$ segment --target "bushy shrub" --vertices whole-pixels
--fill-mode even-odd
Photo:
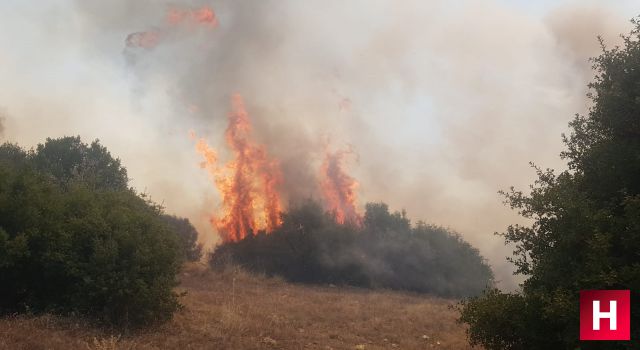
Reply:
[[[232,262],[250,270],[271,275],[279,275],[294,282],[344,284],[365,287],[399,289],[450,296],[475,295],[493,283],[492,272],[477,250],[462,240],[460,236],[443,228],[419,223],[413,227],[404,213],[389,213],[388,207],[380,202],[367,204],[363,227],[337,224],[329,213],[325,213],[317,203],[310,201],[283,215],[283,226],[269,234],[261,233],[236,242],[228,242],[218,246],[209,258],[213,267]]]
[[[198,261],[202,256],[202,244],[198,243],[198,232],[187,218],[182,218],[172,215],[164,214],[163,218],[171,230],[179,237],[184,259],[190,261]]]
[[[31,154],[30,161],[39,172],[48,176],[57,183],[63,186],[67,186],[79,182],[90,189],[128,190],[128,179],[126,169],[122,167],[119,159],[112,157],[109,151],[96,140],[89,145],[82,142],[79,136],[75,137],[64,137],[56,139],[47,138],[46,143],[38,145],[36,151]]]
[[[117,160],[112,159],[96,141],[90,146],[79,142],[79,138],[64,138],[50,141],[33,151],[26,152],[15,145],[7,144],[0,146],[0,312],[39,312],[72,313],[85,315],[116,326],[135,327],[168,319],[179,305],[174,290],[181,254],[178,238],[161,217],[161,208],[126,187],[126,173]],[[57,145],[55,155],[40,153],[50,148],[51,144]],[[79,162],[75,157],[81,153],[85,159]],[[101,169],[102,164],[107,164],[107,169]]]

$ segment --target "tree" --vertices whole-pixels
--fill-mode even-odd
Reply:
[[[535,167],[538,177],[529,195],[513,189],[503,193],[507,203],[524,217],[533,220],[532,226],[511,225],[502,235],[507,243],[515,244],[514,256],[510,259],[517,268],[517,273],[528,276],[519,293],[502,293],[491,289],[483,297],[469,299],[461,305],[461,321],[469,324],[469,334],[472,344],[481,344],[490,349],[563,348],[632,348],[630,342],[579,343],[579,291],[587,289],[630,289],[635,299],[640,287],[640,161],[640,22],[634,20],[635,29],[624,39],[624,46],[608,49],[603,45],[603,53],[593,60],[596,74],[588,95],[594,103],[586,116],[578,115],[570,124],[571,134],[562,138],[567,148],[561,155],[568,163],[568,169],[556,175],[553,170]],[[632,302],[632,339],[640,338],[640,303]]]
[[[388,231],[408,230],[410,227],[410,221],[406,217],[406,213],[403,209],[402,213],[396,212],[390,215],[388,205],[384,203],[367,203],[364,219],[364,224],[368,229],[381,232],[380,233]]]
[[[184,259],[190,261],[198,261],[202,255],[202,244],[197,243],[198,237],[198,232],[188,219],[165,214],[163,218],[169,227],[179,238],[181,243]]]
[[[25,312],[47,312],[80,314],[109,324],[126,328],[147,325],[168,319],[179,306],[176,293],[172,290],[177,285],[176,275],[180,267],[182,254],[178,238],[161,217],[161,208],[128,188],[124,177],[125,171],[96,140],[90,148],[76,137],[46,141],[48,146],[39,146],[36,151],[27,152],[15,145],[7,144],[0,146],[0,244],[0,313]],[[90,161],[95,157],[92,152],[97,152],[99,161]],[[66,159],[56,163],[53,159]]]
[[[126,190],[128,185],[128,179],[126,170],[121,164],[120,160],[112,157],[109,151],[96,140],[89,145],[82,142],[79,136],[74,137],[64,137],[56,139],[47,138],[46,143],[38,145],[36,151],[32,155],[34,165],[40,172],[48,174],[62,185],[67,186],[74,182],[79,182],[96,189]]]

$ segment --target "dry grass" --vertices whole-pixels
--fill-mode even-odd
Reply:
[[[188,292],[181,302],[186,306],[169,323],[154,329],[128,336],[110,334],[85,325],[77,320],[48,316],[31,317],[19,316],[0,319],[0,349],[286,349],[468,349],[463,327],[455,323],[456,313],[447,307],[456,301],[389,291],[371,291],[353,288],[331,287],[314,287],[289,284],[277,279],[259,277],[231,268],[223,272],[213,272],[201,266],[191,265],[183,271],[181,288]]]

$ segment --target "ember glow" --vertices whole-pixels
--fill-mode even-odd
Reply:
[[[218,21],[214,11],[209,6],[204,6],[198,9],[184,9],[172,8],[167,11],[167,22],[172,25],[176,25],[185,23],[188,24],[200,24],[212,27],[216,27],[218,25]]]
[[[213,28],[218,27],[218,21],[215,12],[209,6],[204,6],[198,9],[191,9],[169,8],[166,15],[166,22],[162,29],[157,29],[132,33],[127,36],[125,43],[128,48],[134,48],[153,49],[159,44],[166,35],[170,28],[166,28],[168,24],[170,27],[183,26],[201,26]]]
[[[229,123],[225,133],[226,142],[234,158],[222,167],[217,166],[218,158],[215,151],[202,139],[197,141],[196,150],[205,158],[201,166],[208,170],[212,180],[222,197],[222,204],[221,213],[212,215],[211,222],[224,241],[237,241],[261,231],[270,232],[281,224],[280,213],[282,209],[281,200],[278,189],[282,181],[282,176],[278,162],[269,157],[263,145],[256,144],[252,137],[251,124],[241,96],[236,94],[232,99],[232,109],[228,119]]]
[[[358,225],[362,224],[362,217],[359,213],[356,206],[358,182],[345,171],[344,166],[345,157],[353,152],[341,150],[334,152],[327,151],[320,169],[320,185],[325,206],[335,217],[337,223],[344,224],[346,223]]]

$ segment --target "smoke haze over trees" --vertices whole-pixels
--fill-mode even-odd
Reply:
[[[165,214],[162,208],[128,186],[127,170],[98,140],[86,145],[79,137],[51,138],[29,151],[8,142],[0,146],[0,313],[25,312],[67,314],[77,314],[125,329],[153,324],[167,320],[179,306],[174,288],[177,284],[176,275],[183,260],[198,261],[203,249],[197,242],[198,233],[188,219]],[[404,211],[391,213],[385,203],[368,203],[363,218],[353,221],[338,218],[335,211],[327,212],[317,202],[307,201],[282,214],[282,224],[269,234],[259,232],[237,242],[231,241],[217,247],[209,259],[213,267],[233,263],[256,272],[279,275],[296,282],[344,284],[372,288],[400,289],[446,296],[476,295],[487,286],[493,286],[493,273],[477,250],[452,231],[420,222],[412,226]]]
[[[312,201],[308,201],[284,214],[282,226],[269,234],[262,233],[236,242],[228,242],[216,247],[210,258],[210,264],[215,268],[224,267],[227,263],[236,264],[255,272],[281,276],[290,281],[308,283],[341,284],[374,288],[400,289],[444,296],[463,296],[476,295],[486,288],[493,286],[493,276],[491,270],[479,253],[458,235],[444,228],[430,225],[420,222],[412,226],[404,212],[390,213],[387,205],[382,203],[367,203],[362,227],[355,223],[338,224],[334,215],[324,211],[320,205]]]
[[[570,124],[570,134],[562,138],[567,148],[560,154],[568,164],[568,170],[557,173],[550,169],[535,168],[538,177],[529,194],[513,189],[504,193],[507,203],[522,216],[532,221],[532,225],[510,225],[501,236],[515,247],[512,259],[519,273],[527,277],[519,293],[503,293],[498,290],[489,290],[483,297],[469,299],[461,305],[462,321],[470,325],[469,333],[471,341],[491,349],[549,349],[572,348],[597,349],[636,349],[640,330],[640,305],[637,301],[640,283],[640,132],[640,18],[633,21],[635,28],[625,37],[622,47],[603,47],[603,53],[594,59],[595,79],[589,86],[593,104],[586,115],[577,115]],[[631,290],[631,341],[579,342],[579,293],[583,290]]]
[[[169,227],[180,237],[181,245],[185,260],[190,261],[198,261],[202,256],[202,244],[198,243],[198,232],[189,221],[187,218],[181,218],[174,215],[170,215],[164,214],[163,218]]]
[[[341,150],[349,143],[359,156],[351,174],[358,180],[360,204],[384,200],[393,208],[406,208],[415,218],[452,227],[491,261],[498,281],[514,288],[510,266],[503,262],[510,249],[490,235],[516,219],[494,194],[505,183],[524,186],[533,178],[522,158],[557,168],[563,164],[552,158],[561,146],[558,137],[573,112],[587,110],[584,87],[589,78],[587,58],[598,51],[597,34],[613,43],[626,28],[626,19],[639,10],[636,1],[525,2],[468,0],[463,2],[409,0],[400,5],[389,1],[326,1],[310,4],[297,1],[262,1],[252,4],[235,1],[63,1],[33,5],[16,1],[0,2],[1,21],[7,30],[0,32],[0,45],[12,48],[0,54],[0,110],[6,111],[4,139],[31,147],[47,137],[79,134],[89,139],[99,138],[126,162],[131,184],[165,205],[170,212],[189,218],[208,244],[216,242],[217,233],[210,227],[208,214],[221,200],[197,165],[200,160],[186,134],[192,129],[209,140],[217,150],[224,142],[222,134],[230,94],[242,93],[255,123],[256,136],[281,163],[288,184],[286,199],[316,197],[314,182],[325,142]],[[216,25],[165,24],[168,8],[197,9],[209,4],[216,13]],[[130,34],[154,30],[163,34],[154,48],[131,49],[126,42]]]

